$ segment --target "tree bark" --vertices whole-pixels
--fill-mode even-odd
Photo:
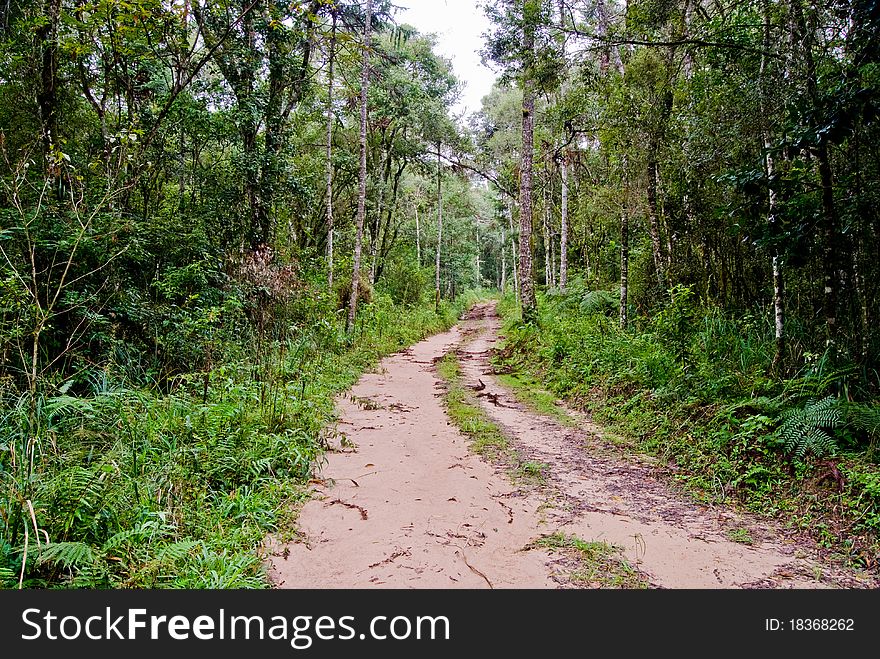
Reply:
[[[661,290],[665,288],[665,270],[659,226],[657,203],[657,155],[658,145],[653,138],[649,149],[647,167],[647,201],[649,221],[649,231],[652,249],[652,254],[656,277]]]
[[[560,248],[559,283],[560,290],[565,291],[568,283],[568,198],[569,191],[568,186],[568,160],[567,153],[563,151],[561,165],[561,177],[562,181],[561,198],[561,225]]]
[[[768,181],[768,216],[767,221],[771,232],[776,238],[777,228],[777,193],[773,186],[773,178],[775,174],[775,162],[770,151],[771,145],[770,129],[768,123],[770,112],[767,74],[768,60],[768,53],[771,46],[769,0],[763,0],[763,11],[764,15],[762,53],[759,73],[760,79],[759,87],[762,119],[764,123],[762,133],[765,155],[764,159],[765,171]],[[773,286],[774,330],[774,356],[771,369],[778,375],[783,367],[785,348],[785,330],[784,280],[781,260],[778,245],[774,244],[772,248],[771,265]]]
[[[442,235],[443,222],[442,213],[441,163],[440,148],[440,143],[438,140],[437,145],[437,236],[435,260],[435,309],[438,314],[440,310],[441,288],[441,257]]]
[[[366,12],[364,32],[363,54],[361,72],[360,121],[359,148],[360,148],[359,185],[352,279],[346,330],[350,334],[354,328],[357,306],[362,250],[363,232],[365,220],[367,165],[367,95],[369,81],[369,61],[372,9],[372,0],[366,0]]]
[[[327,173],[326,171],[327,219],[327,256],[328,278],[328,289],[332,291],[334,282],[334,227],[333,204],[333,176],[332,153],[333,127],[333,105],[334,65],[336,40],[337,14],[335,8],[332,13],[332,24],[328,58],[327,109],[327,123],[326,134],[327,138],[326,157]]]
[[[421,244],[420,235],[420,227],[419,220],[418,203],[416,203],[414,208],[415,214],[416,241],[417,253],[417,263],[419,268],[423,267],[422,266]]]
[[[833,174],[827,144],[823,139],[811,152],[816,162],[820,181],[822,214],[820,227],[823,283],[823,313],[826,325],[826,342],[829,347],[833,346],[837,333],[840,292],[844,289],[847,269],[843,262],[848,253],[843,244],[834,197],[833,184]],[[790,0],[792,63],[798,50],[803,58],[805,84],[808,97],[813,108],[821,106],[817,85],[817,75],[813,52],[814,28],[807,25],[800,0]]]
[[[506,228],[503,224],[501,227],[501,244],[500,248],[501,254],[501,264],[500,283],[499,283],[501,294],[504,295],[506,291],[507,280],[506,279],[506,270],[507,266],[506,259]]]
[[[624,156],[623,162],[624,174],[624,197],[621,212],[621,261],[619,318],[621,328],[626,329],[628,325],[628,289],[629,267],[629,220],[628,197],[628,159]]]
[[[58,144],[58,137],[57,133],[58,117],[57,83],[59,51],[58,36],[61,8],[61,0],[47,0],[44,7],[45,15],[45,21],[36,32],[36,39],[41,57],[40,70],[40,81],[37,93],[37,102],[41,127],[41,137],[45,154],[49,153],[54,145]]]
[[[515,297],[517,304],[520,302],[520,294],[519,279],[517,261],[517,256],[518,252],[516,242],[517,239],[515,235],[513,217],[512,205],[509,201],[507,204],[507,209],[510,232],[511,258]]]
[[[533,73],[530,61],[524,68],[522,79],[523,100],[522,105],[522,143],[520,173],[520,192],[519,196],[520,214],[520,245],[519,272],[520,296],[523,320],[527,322],[536,319],[536,304],[531,247],[533,208],[533,161],[534,139],[534,106],[535,106]],[[526,18],[524,29],[524,48],[530,60],[534,55],[535,26]],[[527,7],[529,0],[523,0],[525,18]]]
[[[549,289],[553,287],[553,271],[551,259],[552,245],[548,219],[549,209],[547,190],[545,187],[544,193],[542,219],[542,234],[544,246],[545,286]]]

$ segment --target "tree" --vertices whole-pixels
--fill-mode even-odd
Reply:
[[[551,37],[552,7],[544,0],[503,0],[493,5],[487,5],[486,10],[495,27],[487,36],[487,44],[483,58],[503,66],[505,78],[516,78],[522,91],[522,123],[519,176],[519,287],[523,318],[529,320],[535,319],[536,309],[532,255],[534,134],[535,122],[535,94],[556,85],[561,64],[558,42]]]
[[[354,247],[353,269],[346,327],[346,331],[350,334],[354,329],[360,283],[360,274],[362,247],[366,208],[367,164],[367,118],[368,114],[367,99],[369,84],[369,54],[371,34],[372,0],[367,0],[363,37],[363,49],[361,71],[360,117],[359,150],[360,156],[359,167],[356,231]]]

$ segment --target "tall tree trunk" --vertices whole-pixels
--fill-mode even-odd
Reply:
[[[545,286],[549,289],[553,287],[553,270],[551,261],[552,243],[548,220],[549,208],[547,190],[545,186],[543,198],[542,223],[542,235],[544,246]]]
[[[845,288],[846,268],[843,264],[847,255],[839,229],[833,189],[833,175],[827,143],[822,140],[811,152],[816,161],[820,181],[822,214],[819,234],[822,239],[822,268],[824,288],[823,312],[825,320],[827,346],[832,347],[837,336],[838,316],[841,291]],[[813,107],[820,107],[821,103],[818,92],[816,67],[813,55],[813,43],[816,26],[808,26],[803,13],[802,0],[790,0],[792,64],[796,61],[796,53],[801,55],[804,68],[804,80],[810,102]]]
[[[506,268],[507,270],[506,256],[507,252],[506,247],[506,228],[503,224],[501,227],[501,247],[500,245],[501,256],[500,291],[503,296],[506,291],[506,286],[507,282],[506,277]]]
[[[559,286],[562,291],[566,289],[568,281],[568,199],[569,192],[568,185],[568,155],[563,151],[561,165],[561,225],[560,248]]]
[[[419,268],[423,267],[422,266],[421,242],[420,235],[420,229],[419,218],[418,203],[416,203],[414,208],[415,212],[416,241],[417,253],[417,263]]]
[[[475,229],[476,251],[476,283],[477,287],[482,287],[481,258],[481,247],[479,231],[478,225]]]
[[[41,137],[43,144],[44,151],[47,155],[54,145],[58,144],[57,126],[58,122],[58,104],[57,93],[59,50],[58,29],[60,21],[61,7],[61,0],[47,0],[44,5],[45,19],[35,33],[38,51],[41,59],[40,66],[40,79],[37,95],[37,102],[41,127]]]
[[[347,332],[351,333],[354,328],[357,306],[362,251],[363,233],[365,218],[367,171],[367,93],[369,82],[369,66],[372,8],[372,0],[367,0],[364,33],[363,54],[361,72],[360,119],[359,145],[360,149],[359,185],[352,279],[348,313],[346,327]]]
[[[628,159],[624,154],[623,164],[624,174],[624,198],[621,210],[621,262],[620,285],[620,295],[619,318],[621,328],[626,329],[628,325],[628,290],[629,268],[629,254],[630,250],[629,241],[628,174]]]
[[[370,230],[370,260],[369,281],[371,285],[375,284],[378,258],[378,252],[382,221],[382,215],[384,211],[385,197],[385,187],[386,183],[383,179],[380,183],[379,199],[374,214],[374,218]]]
[[[771,232],[775,238],[778,231],[777,207],[778,202],[773,180],[775,173],[775,162],[770,151],[771,147],[770,129],[768,124],[770,113],[767,73],[769,50],[771,46],[769,0],[762,1],[764,15],[762,53],[759,74],[760,78],[759,85],[761,111],[763,124],[762,132],[765,154],[764,162],[766,175],[769,182],[768,191],[768,216],[767,221]],[[771,366],[774,373],[779,374],[783,365],[785,349],[785,330],[784,280],[781,260],[778,245],[774,244],[772,248],[771,263],[773,285],[774,331],[774,358]]]
[[[653,262],[657,281],[661,289],[665,289],[665,270],[659,226],[657,203],[657,155],[658,145],[652,138],[652,143],[649,147],[647,166],[647,200],[650,238],[651,242]]]
[[[518,253],[514,228],[512,204],[509,200],[507,203],[507,210],[510,232],[511,259],[515,298],[518,305],[520,301],[520,291],[517,258]]]
[[[438,140],[437,145],[437,236],[435,260],[435,309],[438,314],[440,310],[441,288],[441,254],[443,221],[442,216],[442,199],[440,142]]]
[[[827,145],[822,143],[815,151],[821,186],[823,251],[824,308],[827,338],[829,345],[835,341],[839,321],[838,314],[840,292],[845,286],[843,270],[840,264],[841,256],[838,222],[833,193],[833,178]]]
[[[530,61],[522,76],[522,143],[520,173],[520,192],[519,196],[520,214],[520,254],[519,265],[520,295],[523,319],[528,322],[536,318],[536,306],[531,245],[533,206],[533,161],[534,139],[534,106],[535,106],[533,73]],[[532,58],[534,54],[535,26],[528,17],[530,0],[523,0],[525,21],[523,45],[528,58]]]
[[[335,53],[337,21],[337,13],[334,7],[332,14],[332,24],[328,58],[327,109],[327,121],[326,134],[327,138],[326,155],[326,161],[327,229],[327,251],[328,287],[332,292],[334,281],[334,227],[333,204],[333,175],[332,152],[333,128],[333,96]]]

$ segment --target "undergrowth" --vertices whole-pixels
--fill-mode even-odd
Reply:
[[[505,342],[493,358],[499,371],[535,379],[554,394],[591,413],[594,419],[630,441],[630,447],[662,458],[679,484],[699,498],[714,501],[735,501],[760,514],[776,516],[810,532],[824,547],[858,565],[876,570],[880,532],[880,470],[875,449],[880,432],[880,410],[863,389],[858,403],[852,367],[833,366],[828,356],[808,355],[802,370],[783,378],[773,376],[773,327],[754,316],[731,318],[716,308],[703,308],[687,288],[673,289],[670,302],[651,318],[640,316],[627,331],[619,328],[615,295],[588,290],[576,281],[567,292],[541,296],[536,323],[522,323],[512,299],[504,297],[498,308],[505,320]]]
[[[230,344],[207,371],[177,376],[168,386],[131,386],[110,367],[91,374],[88,390],[74,393],[68,383],[24,393],[0,387],[0,587],[124,588],[267,588],[259,547],[268,533],[291,527],[296,503],[306,498],[305,484],[323,453],[322,431],[334,416],[333,399],[381,357],[452,325],[472,299],[463,296],[437,314],[432,304],[408,308],[405,313],[383,295],[362,308],[354,338],[343,333],[341,317],[329,305],[287,333],[283,339],[251,345]]]

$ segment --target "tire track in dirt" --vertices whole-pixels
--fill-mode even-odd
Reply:
[[[364,375],[346,398],[338,401],[339,430],[354,449],[337,446],[320,470],[314,498],[304,505],[297,521],[302,540],[272,549],[269,574],[280,587],[307,588],[418,587],[423,588],[552,587],[546,553],[519,551],[537,534],[539,499],[520,496],[504,475],[468,451],[468,440],[451,424],[443,406],[441,385],[432,363],[461,341],[461,333],[456,329],[429,338],[381,362],[378,372]]]
[[[491,303],[476,305],[459,325],[382,361],[377,372],[364,375],[346,397],[338,401],[338,429],[345,440],[328,453],[314,483],[314,497],[303,506],[298,519],[299,538],[291,544],[269,544],[268,570],[276,586],[288,588],[550,588],[571,585],[565,577],[572,567],[565,556],[533,548],[534,540],[558,531],[623,547],[627,558],[657,587],[849,587],[863,585],[848,574],[803,558],[807,545],[786,538],[780,530],[719,508],[707,508],[681,497],[655,477],[650,466],[615,454],[587,418],[575,429],[525,409],[493,377],[488,359],[501,327]],[[443,386],[435,372],[434,361],[451,350],[458,352],[465,380],[473,386],[481,379],[502,405],[491,405],[488,396],[478,398],[486,413],[509,434],[511,446],[525,459],[544,464],[545,486],[515,487],[501,468],[490,465],[469,451],[467,438],[452,425],[442,403]],[[745,527],[757,543],[749,547],[727,539],[726,530]]]
[[[545,464],[546,494],[551,505],[547,509],[548,525],[588,541],[603,541],[623,548],[628,561],[646,575],[654,586],[670,588],[723,588],[746,587],[781,588],[871,587],[869,580],[860,580],[850,571],[809,559],[817,553],[815,545],[768,522],[734,512],[726,506],[709,507],[682,496],[656,477],[656,470],[643,457],[624,456],[602,437],[602,431],[583,415],[570,412],[578,421],[575,430],[525,408],[496,380],[489,361],[501,324],[493,305],[478,305],[459,326],[462,333],[474,337],[459,348],[459,358],[467,384],[486,383],[480,405],[494,422],[504,428],[514,448],[524,460]],[[745,529],[754,544],[748,545],[732,541],[727,532]],[[500,406],[487,403],[491,399],[501,402]]]

